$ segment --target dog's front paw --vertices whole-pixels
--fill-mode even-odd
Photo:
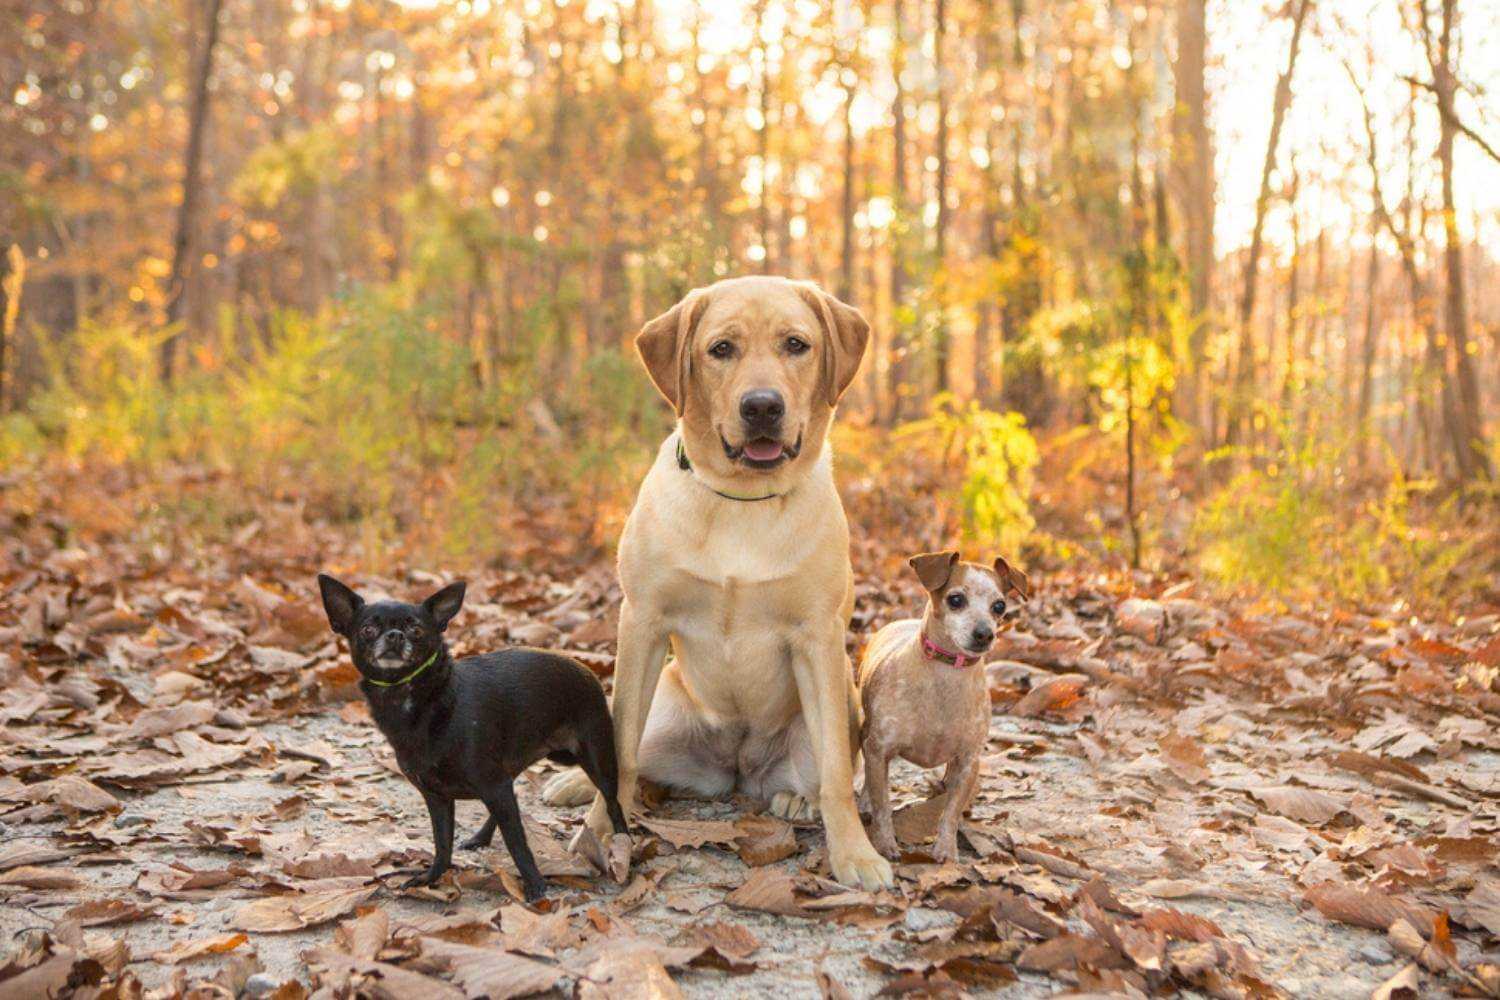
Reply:
[[[842,883],[871,891],[894,886],[894,873],[891,863],[879,854],[872,845],[865,843],[830,851],[830,861],[835,879]]]
[[[593,805],[590,810],[585,821],[586,826],[594,835],[600,845],[607,845],[615,834],[615,829],[602,796],[596,796]]]
[[[959,861],[959,853],[956,835],[950,836],[938,836],[931,849],[931,855],[935,861],[941,864]]]
[[[900,857],[900,848],[892,832],[877,830],[871,837],[871,843],[875,850],[884,857],[893,861]]]
[[[793,792],[784,791],[773,794],[768,811],[773,815],[791,821],[816,821],[820,813],[818,805],[805,797]]]
[[[404,890],[414,888],[429,887],[436,883],[442,872],[431,869],[424,869],[399,884],[399,888]]]
[[[572,768],[554,775],[544,786],[542,796],[545,803],[557,807],[569,807],[581,805],[589,801],[595,793],[594,787],[585,773],[579,768]]]
[[[523,883],[523,888],[525,900],[528,904],[534,904],[546,897],[548,888],[546,881],[539,877],[534,879],[526,879]]]

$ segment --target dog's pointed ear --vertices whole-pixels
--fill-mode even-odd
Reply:
[[[635,344],[650,377],[661,394],[672,406],[679,417],[683,415],[687,400],[691,359],[691,340],[697,324],[707,304],[708,296],[703,288],[691,292],[669,310],[646,323],[636,338]]]
[[[942,551],[942,552],[919,554],[907,560],[926,590],[930,592],[937,592],[947,584],[960,555],[957,551]]]
[[[447,626],[460,610],[464,600],[466,589],[466,581],[458,581],[441,589],[423,601],[423,608],[433,619],[439,631],[445,631]]]
[[[355,620],[364,605],[363,599],[349,587],[328,574],[319,574],[317,578],[324,607],[333,632],[351,639]]]
[[[821,387],[830,406],[836,406],[843,393],[852,382],[860,366],[869,338],[870,326],[859,310],[841,301],[810,282],[801,282],[798,287],[799,293],[818,317],[825,333],[826,345],[821,361]]]
[[[1029,580],[1024,572],[1012,566],[1002,557],[996,557],[993,567],[1003,592],[1012,592],[1018,595],[1023,600],[1028,600],[1031,595]]]

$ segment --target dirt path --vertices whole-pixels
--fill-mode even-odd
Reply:
[[[0,998],[98,982],[174,996],[208,979],[233,992],[293,998],[321,987],[389,995],[521,995],[532,989],[615,997],[676,987],[689,996],[869,996],[881,991],[1041,997],[1065,988],[1130,995],[1366,997],[1405,969],[1420,996],[1479,995],[1500,985],[1499,740],[1495,726],[1495,619],[1442,628],[1351,616],[1319,618],[1172,598],[1145,602],[1081,579],[1050,578],[989,674],[995,712],[982,788],[970,817],[963,863],[936,867],[920,853],[935,775],[900,765],[892,777],[910,853],[896,893],[849,893],[824,878],[821,831],[749,816],[753,802],[664,802],[635,840],[635,865],[623,888],[563,849],[582,813],[540,804],[541,772],[528,774],[520,793],[553,894],[539,913],[513,902],[504,848],[460,855],[461,869],[436,891],[398,892],[391,874],[421,865],[431,848],[425,813],[350,691],[348,668],[326,636],[309,593],[223,567],[219,578],[132,568],[123,583],[93,559],[55,555],[9,577],[0,648],[0,793],[0,934],[10,963],[0,970]],[[570,581],[499,575],[476,580],[457,637],[466,650],[521,640],[569,648],[605,674],[611,661],[613,591],[602,567]],[[858,627],[893,618],[913,597],[862,578]],[[460,806],[460,837],[478,825],[478,806]],[[402,592],[435,582],[420,576],[390,584]]]

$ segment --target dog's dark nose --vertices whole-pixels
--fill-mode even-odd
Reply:
[[[981,625],[974,628],[971,635],[971,643],[974,648],[983,648],[988,647],[993,640],[994,636],[993,630],[986,626]]]
[[[769,389],[759,389],[748,392],[740,398],[740,414],[745,423],[752,428],[766,428],[773,427],[781,420],[785,413],[785,402],[780,392]]]

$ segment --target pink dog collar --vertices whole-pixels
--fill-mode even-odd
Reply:
[[[929,639],[924,631],[921,636],[922,648],[926,657],[951,665],[958,669],[979,662],[980,657],[974,656],[966,656],[962,653],[946,650]]]

